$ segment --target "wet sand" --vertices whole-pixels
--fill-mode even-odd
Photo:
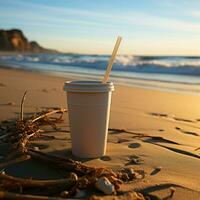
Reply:
[[[145,173],[145,178],[140,181],[124,185],[123,191],[140,190],[152,193],[162,199],[169,195],[171,186],[176,189],[172,199],[200,199],[200,113],[200,96],[171,93],[117,85],[113,94],[110,121],[110,129],[108,139],[107,155],[103,158],[87,160],[81,160],[86,164],[93,166],[105,166],[114,168],[131,167],[136,170],[140,170]],[[16,119],[19,115],[21,97],[26,89],[28,93],[25,104],[25,115],[38,111],[45,107],[66,107],[66,96],[62,88],[65,81],[72,78],[65,79],[32,72],[0,68],[0,121]],[[54,135],[56,139],[41,139],[34,141],[34,145],[40,148],[42,151],[74,158],[71,154],[71,147],[70,134],[64,131],[69,130],[68,117],[66,113],[64,122],[60,126],[62,131],[50,132],[48,135]],[[23,177],[48,178],[62,177],[62,173],[58,172],[42,164],[32,161],[25,161],[5,169],[7,173]],[[5,145],[0,145],[0,158],[3,158],[7,152]],[[117,131],[114,129],[123,129]]]

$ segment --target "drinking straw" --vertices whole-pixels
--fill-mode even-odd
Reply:
[[[114,48],[108,64],[107,67],[104,77],[104,80],[103,78],[102,83],[106,83],[108,81],[110,72],[112,68],[112,66],[114,62],[116,56],[120,43],[122,39],[122,37],[118,36],[117,40],[115,44],[115,47]]]

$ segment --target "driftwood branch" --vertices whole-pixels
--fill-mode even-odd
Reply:
[[[22,162],[30,159],[31,157],[27,155],[23,155],[20,157],[15,158],[17,159],[13,159],[9,161],[7,161],[5,162],[0,164],[0,169],[2,169],[14,164]]]
[[[59,113],[63,113],[67,111],[67,109],[64,109],[60,108],[62,109],[53,110],[42,115],[33,119],[32,122],[33,123],[41,119],[49,116],[53,114]]]
[[[21,109],[20,116],[20,120],[23,121],[24,108],[24,104],[27,92],[26,90],[22,98],[21,103]]]
[[[43,196],[31,195],[27,195],[15,193],[10,192],[0,191],[0,199],[4,199],[19,200],[63,200],[63,198],[55,197]],[[73,199],[65,198],[67,200],[71,200]]]
[[[64,186],[68,187],[72,186],[75,182],[76,181],[70,178],[54,180],[42,180],[26,179],[14,177],[6,174],[0,174],[0,179],[1,183],[3,180],[4,184],[3,187],[9,187],[6,189],[11,189],[11,187],[15,187],[16,189],[17,185],[20,185],[24,190],[24,188],[35,187],[47,187],[51,186],[66,185]]]
[[[82,174],[89,174],[87,173],[92,172],[96,169],[94,167],[90,167],[85,165],[80,162],[72,160],[73,159],[65,158],[48,154],[38,151],[36,151],[32,149],[28,149],[27,154],[28,155],[32,157],[34,159],[40,160],[41,161],[46,162],[50,164],[55,167],[56,167],[69,171],[73,171],[78,172]]]

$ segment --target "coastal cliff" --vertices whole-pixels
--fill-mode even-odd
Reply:
[[[39,53],[55,53],[58,51],[54,50],[48,49],[42,47],[35,41],[28,41],[28,40],[25,36],[21,30],[16,29],[6,30],[0,29],[0,51],[20,52],[24,52]]]

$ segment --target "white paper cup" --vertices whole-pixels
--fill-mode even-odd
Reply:
[[[111,93],[114,89],[114,86],[112,82],[109,82],[104,84],[99,81],[71,81],[64,84],[64,89],[67,93],[67,100],[69,115],[70,128],[72,143],[72,154],[78,157],[85,158],[94,158],[103,156],[106,152],[107,137],[109,120],[111,99]]]

